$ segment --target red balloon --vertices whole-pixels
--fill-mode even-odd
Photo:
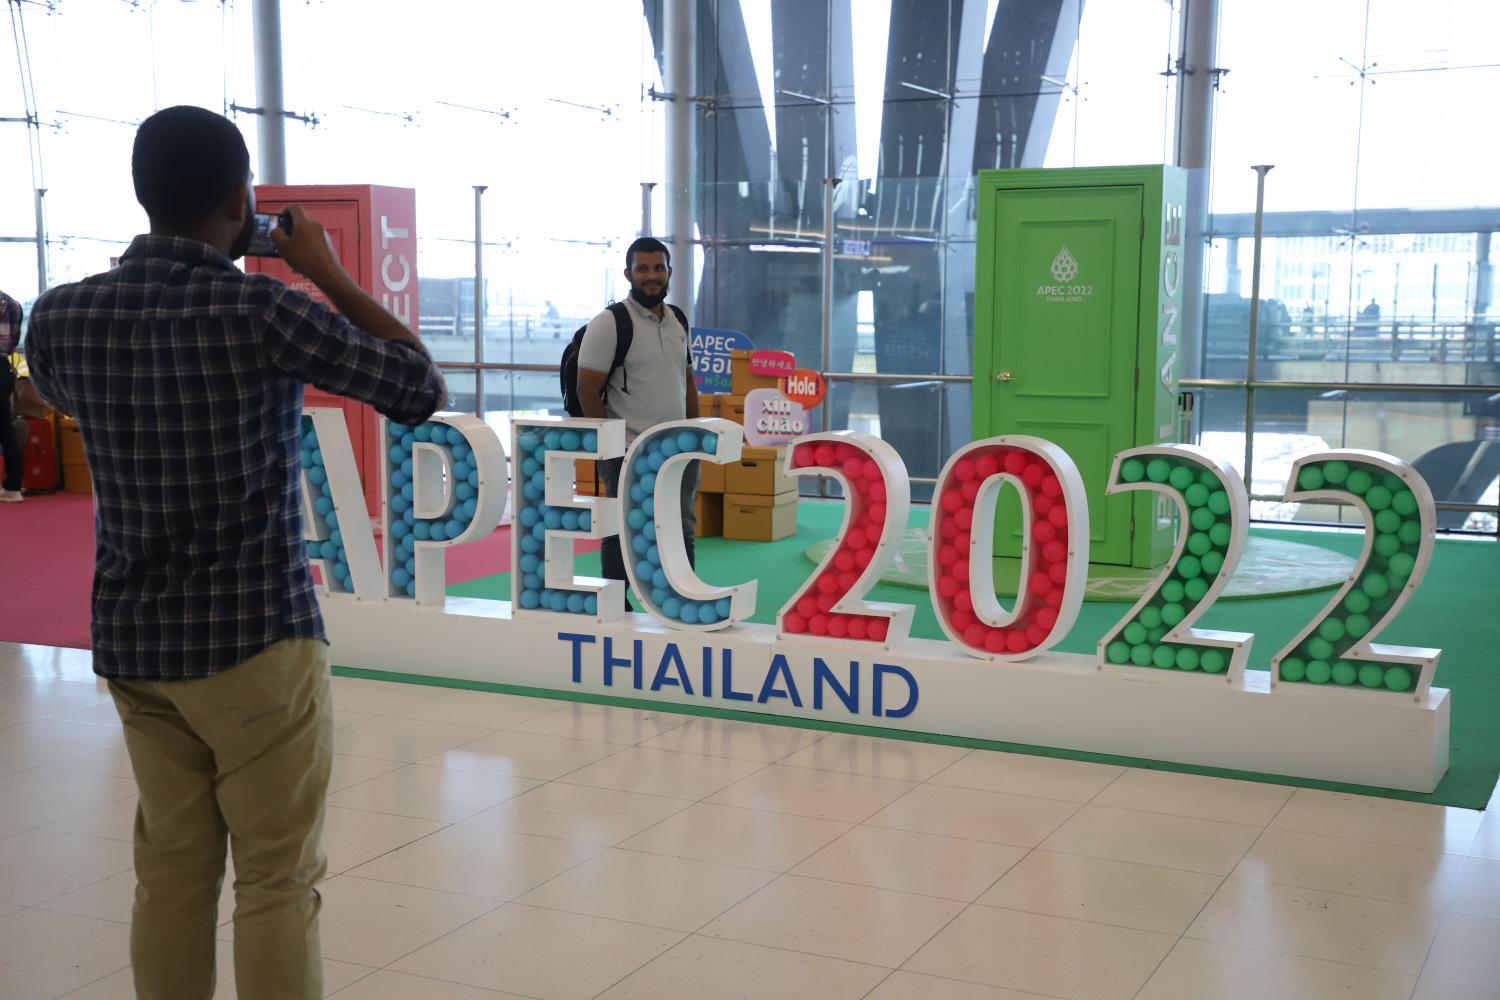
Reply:
[[[963,630],[962,636],[965,643],[972,647],[977,647],[982,646],[985,636],[985,627],[976,623]]]
[[[816,596],[811,595],[805,595],[798,600],[796,607],[797,612],[805,619],[810,617],[818,611]]]
[[[952,539],[958,534],[960,529],[955,521],[952,517],[945,517],[940,521],[939,530],[940,536],[945,539]]]
[[[835,460],[836,454],[835,450],[830,444],[820,444],[816,446],[814,454],[816,465],[824,467],[831,466]]]
[[[1012,629],[1007,636],[1007,651],[1014,654],[1022,653],[1032,648],[1032,644],[1028,639],[1025,633],[1019,630]]]
[[[1067,566],[1065,562],[1055,562],[1048,568],[1047,573],[1052,582],[1060,587],[1065,582],[1067,573]]]
[[[848,571],[853,570],[855,565],[853,554],[847,549],[841,548],[834,557],[834,565],[840,571]]]
[[[858,574],[852,571],[847,571],[838,573],[838,580],[839,592],[846,593],[852,588],[857,580]]]
[[[956,463],[952,472],[960,482],[966,482],[974,479],[976,474],[974,461],[970,458],[965,458]]]
[[[1031,574],[1028,583],[1029,590],[1039,596],[1044,596],[1052,591],[1054,586],[1050,576],[1044,572],[1036,572]]]
[[[960,510],[954,515],[957,523],[961,529],[967,530],[972,526],[973,510],[966,508]]]
[[[848,636],[853,639],[866,639],[868,626],[865,618],[857,616],[848,616]]]
[[[937,585],[940,595],[945,598],[951,598],[961,590],[961,582],[950,576],[943,576],[938,579]]]
[[[874,550],[869,548],[864,548],[855,553],[856,566],[862,570],[867,567],[874,557]]]
[[[809,623],[810,631],[815,635],[822,636],[828,634],[829,622],[829,615],[825,613],[820,613],[812,618]]]
[[[840,442],[837,447],[837,459],[841,464],[851,458],[863,458],[863,453],[855,446],[846,442]]]
[[[816,446],[809,444],[803,444],[797,446],[794,452],[794,465],[800,467],[810,467],[816,464]]]
[[[977,481],[971,481],[962,484],[960,488],[960,493],[964,501],[971,504],[975,501],[980,488],[980,483]]]
[[[956,610],[950,617],[950,623],[952,627],[960,633],[971,625],[975,623],[976,619],[974,615],[968,611],[960,611]]]
[[[864,529],[864,533],[871,545],[878,543],[884,530],[884,523],[868,523]]]
[[[837,600],[836,595],[824,594],[820,594],[816,600],[816,605],[817,611],[826,613],[832,609]]]
[[[967,554],[970,550],[971,544],[971,533],[967,530],[956,532],[952,542],[955,548],[961,555]]]
[[[950,573],[953,579],[961,582],[966,586],[969,579],[970,569],[970,564],[968,560],[962,558],[955,561],[950,568]]]
[[[883,482],[876,482],[870,484],[869,488],[865,491],[864,496],[866,500],[872,503],[885,503],[887,499],[887,495],[886,488]]]
[[[845,476],[851,481],[851,485],[858,482],[862,477],[864,464],[863,460],[858,457],[848,457],[843,460],[841,468]]]
[[[1054,609],[1059,608],[1062,602],[1063,592],[1062,588],[1056,588],[1045,595],[1044,602],[1046,606]]]
[[[940,503],[943,510],[950,513],[956,513],[963,505],[963,498],[960,491],[951,489],[944,492],[941,499]]]
[[[1041,516],[1045,516],[1049,515],[1056,505],[1057,502],[1039,493],[1033,493],[1031,497],[1032,508],[1036,515]]]
[[[870,542],[865,532],[856,526],[848,533],[845,543],[849,548],[857,553],[861,550],[868,549]]]
[[[801,615],[795,612],[791,612],[784,616],[783,621],[783,631],[790,633],[795,633],[800,634],[805,632],[807,628],[807,620]]]
[[[1038,624],[1045,629],[1050,631],[1055,625],[1058,618],[1058,614],[1057,610],[1049,607],[1044,607],[1038,611],[1036,616]]]
[[[966,589],[960,589],[953,597],[953,605],[959,610],[966,613],[972,612],[973,608],[972,600]]]
[[[883,525],[885,521],[887,512],[885,503],[874,503],[868,508],[867,515],[872,522]]]
[[[958,552],[951,543],[943,543],[939,549],[937,558],[939,566],[946,568],[951,566],[959,557]]]
[[[878,641],[884,641],[888,633],[889,622],[885,619],[870,619],[867,628],[867,634],[869,638]]]
[[[840,615],[831,615],[828,621],[828,634],[833,637],[842,638],[848,636],[848,622],[846,616]]]
[[[867,458],[863,463],[862,474],[864,479],[871,482],[878,482],[883,481],[884,476],[883,471],[880,466],[876,461]]]
[[[1041,465],[1037,463],[1033,462],[1026,465],[1021,475],[1022,482],[1028,487],[1034,489],[1040,485],[1045,474]]]
[[[1037,518],[1032,525],[1032,536],[1035,541],[1042,544],[1051,542],[1058,537],[1058,529],[1049,521]]]
[[[984,639],[984,648],[991,653],[1003,653],[1006,648],[1006,630],[998,628],[989,628]]]
[[[1048,520],[1059,528],[1067,527],[1068,522],[1068,518],[1066,506],[1060,503],[1056,503],[1047,513]]]
[[[1025,633],[1030,648],[1035,648],[1041,645],[1046,639],[1049,631],[1038,624],[1035,624],[1026,629]]]
[[[1026,463],[1026,456],[1020,451],[1012,450],[1005,453],[1003,462],[1003,466],[1006,472],[1015,475],[1020,475],[1024,470]]]
[[[817,579],[817,587],[820,592],[826,594],[834,594],[839,590],[837,577],[832,573],[825,572]]]
[[[1052,541],[1043,546],[1043,555],[1050,562],[1056,562],[1064,560],[1067,555],[1067,548],[1065,544],[1059,541]]]
[[[1049,474],[1041,481],[1041,489],[1044,495],[1053,498],[1059,498],[1062,494],[1062,486],[1057,476]]]
[[[992,452],[985,452],[976,459],[975,465],[976,471],[981,478],[986,478],[995,474],[1000,468],[996,454]]]

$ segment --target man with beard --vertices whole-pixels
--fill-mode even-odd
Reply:
[[[30,371],[43,398],[78,420],[95,490],[96,567],[92,596],[92,665],[110,684],[140,794],[134,829],[135,893],[130,945],[135,991],[140,1000],[206,1000],[214,994],[216,911],[229,840],[235,868],[234,954],[238,994],[244,998],[312,1000],[322,996],[318,884],[327,868],[320,841],[332,752],[332,713],[325,634],[307,562],[300,507],[300,416],[304,383],[366,402],[400,423],[427,419],[446,399],[442,377],[417,338],[344,274],[319,224],[294,206],[292,231],[271,234],[283,260],[315,285],[342,314],[266,275],[246,275],[230,263],[247,249],[255,224],[247,146],[231,121],[198,107],[175,107],[153,114],[138,129],[132,153],[132,179],[151,231],[134,239],[114,270],[45,292],[32,311],[26,347]]]
[[[698,395],[693,375],[687,321],[679,309],[665,304],[672,272],[668,247],[652,237],[640,237],[627,248],[625,276],[632,288],[626,302],[613,304],[590,321],[579,349],[577,379],[579,401],[586,416],[624,419],[627,445],[647,429],[662,422],[699,417]],[[689,463],[682,480],[681,514],[684,543],[690,563],[694,561],[695,501],[698,480],[697,463]],[[618,534],[604,539],[600,551],[604,578],[625,581],[627,577]],[[623,458],[599,462],[599,472],[608,496],[617,497]],[[620,327],[628,324],[633,335],[622,363],[612,370]]]

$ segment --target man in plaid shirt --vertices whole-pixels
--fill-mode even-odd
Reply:
[[[304,383],[363,401],[400,423],[417,424],[438,409],[447,395],[439,371],[416,337],[345,275],[317,222],[294,206],[292,233],[271,236],[285,262],[319,288],[339,313],[265,275],[246,275],[230,263],[247,249],[254,224],[248,152],[234,124],[204,109],[176,106],[153,115],[138,128],[131,162],[136,193],[150,220],[150,233],[136,237],[114,270],[45,292],[32,311],[26,345],[30,372],[45,400],[78,420],[95,489],[96,568],[92,594],[94,668],[110,682],[140,793],[134,836],[137,886],[131,937],[133,975],[140,1000],[210,998],[214,990],[216,908],[229,838],[235,866],[235,966],[241,998],[315,998],[323,996],[316,886],[327,868],[320,841],[332,751],[332,720],[325,635],[309,572],[301,524],[299,423]]]

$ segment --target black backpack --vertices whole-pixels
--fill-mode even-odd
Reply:
[[[566,413],[574,417],[583,417],[584,413],[578,394],[578,357],[587,328],[586,324],[576,330],[563,352],[559,373],[562,399]],[[614,353],[601,395],[602,400],[607,393],[610,381],[615,371],[621,368],[633,342],[633,325],[627,306],[617,301],[607,307],[614,317],[616,326],[616,343]],[[689,332],[688,324],[684,313],[677,307],[669,303],[668,307],[674,314],[685,332]],[[628,373],[621,391],[628,393]]]

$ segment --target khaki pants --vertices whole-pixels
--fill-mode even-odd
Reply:
[[[326,646],[318,640],[286,640],[211,678],[176,682],[110,681],[140,795],[133,840],[137,886],[129,948],[138,1000],[209,1000],[215,989],[215,929],[228,839],[235,867],[234,953],[238,994],[243,1000],[313,1000],[322,996],[322,965],[318,931],[319,895],[315,887],[327,870],[320,844],[332,752],[332,712]]]

